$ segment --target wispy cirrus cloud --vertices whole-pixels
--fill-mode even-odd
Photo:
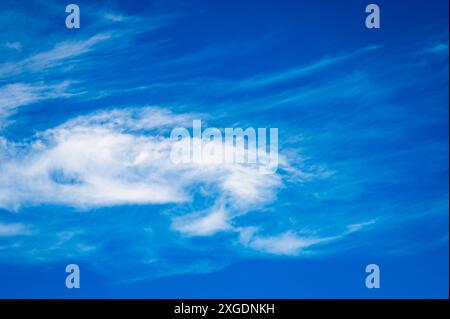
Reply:
[[[132,132],[136,131],[162,129],[178,124],[184,124],[193,115],[176,115],[164,109],[154,108],[142,108],[140,109],[124,109],[95,113],[89,117],[81,117],[39,134],[40,138],[32,143],[20,158],[11,158],[11,161],[3,160],[2,167],[5,173],[2,177],[2,207],[12,207],[23,204],[55,203],[86,207],[105,206],[130,203],[176,203],[188,200],[187,190],[199,182],[218,184],[220,190],[233,198],[242,200],[250,203],[264,201],[268,196],[262,196],[261,192],[277,187],[279,175],[258,176],[256,168],[248,168],[242,165],[230,166],[195,164],[183,166],[169,161],[172,142],[167,138],[156,135],[143,135]],[[172,183],[173,176],[177,176],[178,183]],[[68,151],[72,156],[67,157]],[[32,180],[40,182],[34,184]]]
[[[449,172],[442,159],[448,159],[447,137],[424,148],[418,141],[426,142],[430,131],[439,132],[449,124],[443,120],[448,108],[440,104],[439,94],[427,87],[427,113],[406,99],[390,99],[391,95],[405,96],[399,84],[407,83],[413,78],[424,84],[422,76],[403,75],[401,67],[386,68],[390,73],[379,72],[375,63],[392,63],[403,66],[405,56],[385,58],[390,53],[390,46],[373,46],[357,43],[344,51],[337,50],[293,62],[273,61],[277,66],[258,63],[259,49],[275,50],[274,44],[247,42],[212,46],[209,41],[197,45],[177,40],[178,29],[152,37],[177,16],[146,12],[130,16],[124,11],[94,6],[83,6],[83,33],[57,33],[34,42],[20,37],[0,37],[12,44],[0,65],[0,122],[13,121],[22,107],[61,98],[58,108],[32,113],[42,122],[51,117],[52,121],[33,130],[23,125],[15,129],[27,137],[8,139],[12,131],[0,136],[0,229],[2,261],[51,262],[71,258],[102,267],[118,268],[125,279],[132,277],[146,278],[169,274],[202,273],[219,269],[238,258],[268,256],[298,257],[363,245],[372,239],[380,247],[399,245],[394,232],[419,209],[421,222],[432,214],[440,217],[449,208],[441,203],[449,198],[444,186],[439,186],[440,194],[423,194]],[[220,126],[278,126],[282,134],[279,171],[262,176],[257,169],[243,165],[231,166],[194,164],[174,165],[169,161],[171,144],[166,134],[175,126],[188,127],[197,115]],[[415,55],[429,55],[439,62],[445,62],[445,44],[424,47]],[[367,235],[367,231],[381,226],[392,231],[381,240]],[[236,56],[244,68],[232,71]],[[408,245],[416,245],[418,238],[408,238]],[[402,194],[401,189],[408,189],[413,199]],[[412,205],[418,197],[427,205]],[[10,14],[4,21],[8,22],[16,16]],[[120,105],[145,105],[140,107],[124,107]],[[419,190],[412,187],[428,183]],[[361,63],[363,58],[374,63]]]
[[[21,51],[22,47],[21,43],[19,42],[6,42],[4,45],[5,48],[17,51]]]
[[[262,173],[256,168],[238,164],[227,165],[198,163],[179,165],[170,162],[171,141],[160,134],[174,125],[184,125],[192,118],[193,114],[176,114],[166,109],[154,107],[116,109],[96,112],[67,121],[59,126],[37,134],[31,142],[16,144],[3,139],[0,151],[0,169],[3,173],[0,178],[0,207],[7,210],[24,210],[45,205],[61,205],[89,212],[93,209],[126,205],[140,205],[161,210],[163,206],[169,204],[174,206],[165,212],[169,223],[157,230],[171,241],[180,236],[183,240],[174,246],[189,244],[190,239],[229,235],[231,248],[237,240],[243,248],[276,255],[297,255],[314,245],[330,240],[319,233],[313,237],[299,237],[289,230],[277,234],[267,235],[267,219],[263,224],[255,223],[251,226],[241,224],[240,219],[273,202],[277,193],[287,183],[292,183],[292,174],[302,174],[299,168],[294,168],[280,154],[280,171],[270,174]],[[96,239],[75,231],[66,244],[54,249],[62,250],[72,246],[67,244],[75,235],[78,239],[76,249],[79,258],[98,252],[99,243]],[[322,178],[323,173],[310,171],[308,179],[302,178],[301,183]],[[204,202],[202,210],[192,211],[199,199]],[[65,221],[56,219],[52,224],[56,223],[59,234]],[[150,250],[161,263],[166,263],[165,258],[155,251]],[[108,229],[114,225],[105,220],[102,227]],[[26,259],[28,249],[24,249],[24,254],[19,256]],[[137,258],[148,258],[149,251]],[[49,255],[45,253],[50,258],[58,258],[59,254]],[[27,246],[26,240],[22,239],[21,243]],[[210,207],[204,207],[209,201]]]
[[[176,217],[173,219],[172,226],[173,229],[187,236],[209,236],[221,231],[228,231],[232,228],[229,222],[230,217],[223,204],[219,203],[214,207],[204,212],[188,214],[188,215]]]
[[[77,41],[64,41],[56,45],[51,49],[47,51],[39,52],[24,59],[17,61],[0,64],[0,79],[6,77],[10,78],[16,75],[33,72],[41,72],[49,68],[54,68],[59,66],[92,50],[94,46],[110,38],[110,35],[106,34],[97,34],[85,40]]]
[[[109,41],[120,38],[130,42],[137,35],[144,32],[149,32],[165,25],[170,17],[164,16],[154,16],[144,21],[140,18],[121,15],[122,19],[114,21],[123,23],[134,24],[133,28],[124,30],[119,26],[110,26],[107,22],[109,16],[114,16],[115,12],[101,13],[97,10],[86,12],[87,16],[101,14],[99,20],[93,23],[87,32],[90,36],[73,37],[69,41],[67,36],[58,37],[56,43],[49,47],[45,42],[37,43],[32,50],[26,48],[19,42],[7,41],[4,47],[17,52],[24,51],[20,54],[7,55],[5,62],[0,62],[0,125],[3,127],[13,122],[12,116],[17,112],[20,107],[53,99],[73,97],[80,94],[86,99],[90,97],[96,98],[98,94],[89,94],[81,87],[85,81],[82,77],[83,73],[73,69],[74,64],[83,65],[85,69],[90,70],[96,67],[95,57],[105,52],[105,44]],[[68,87],[77,81],[77,93]],[[9,17],[12,13],[19,14],[19,12],[12,11],[3,14]],[[69,73],[71,80],[66,80]]]
[[[424,53],[443,55],[447,54],[447,56],[449,51],[449,47],[448,43],[438,43],[433,46],[424,50]]]
[[[30,233],[30,230],[24,224],[18,223],[2,223],[0,220],[0,237],[9,237],[16,236],[25,235]]]
[[[286,232],[278,235],[272,236],[253,236],[246,240],[245,244],[249,247],[263,252],[268,253],[279,255],[297,255],[302,252],[303,249],[309,248],[314,245],[325,242],[331,240],[331,238],[303,238],[295,234],[291,230]]]
[[[260,88],[262,89],[268,86],[298,78],[310,75],[316,72],[322,71],[327,68],[355,58],[363,54],[378,50],[383,47],[380,45],[373,45],[354,51],[354,52],[333,56],[325,57],[308,65],[298,67],[294,67],[287,70],[269,74],[255,76],[241,81],[238,86],[241,89],[246,90]]]
[[[73,94],[69,92],[70,82],[63,82],[55,84],[47,85],[40,83],[35,84],[19,83],[8,84],[4,86],[0,86],[0,128],[7,123],[7,118],[16,112],[16,110],[20,107],[50,99],[61,98],[66,98],[72,96]]]

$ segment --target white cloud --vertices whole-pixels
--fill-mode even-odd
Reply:
[[[173,229],[178,231],[185,235],[192,236],[206,236],[214,234],[218,232],[223,231],[229,230],[232,228],[228,222],[229,217],[223,206],[220,206],[206,212],[206,214],[196,214],[196,213],[185,216],[175,218],[172,225]]]
[[[149,108],[112,110],[77,118],[55,128],[38,134],[36,139],[28,145],[20,146],[21,151],[19,156],[15,151],[19,146],[6,141],[2,142],[4,160],[0,164],[3,173],[0,177],[0,207],[12,209],[27,205],[36,205],[48,203],[61,204],[84,208],[125,204],[154,204],[187,202],[191,200],[192,189],[199,185],[206,185],[215,191],[214,196],[222,198],[232,206],[238,207],[244,211],[251,206],[256,206],[267,202],[281,185],[280,175],[276,174],[260,174],[257,168],[238,164],[234,165],[217,165],[197,163],[178,165],[170,161],[171,140],[156,134],[146,134],[142,130],[162,130],[166,127],[178,124],[184,124],[190,115],[175,115],[165,109]]]
[[[370,226],[376,223],[378,221],[375,219],[371,219],[371,220],[364,222],[357,223],[355,224],[351,224],[347,226],[347,233],[349,234],[355,232],[356,232],[368,226]]]
[[[6,42],[4,46],[5,46],[5,48],[11,49],[17,51],[21,51],[22,47],[21,43],[19,42]]]
[[[275,235],[263,235],[261,225],[240,227],[237,217],[258,209],[275,200],[278,192],[284,185],[284,176],[280,171],[269,173],[260,171],[257,165],[241,164],[201,163],[175,164],[170,159],[173,141],[161,134],[174,127],[191,123],[193,114],[174,114],[169,109],[150,107],[115,109],[97,112],[70,120],[57,127],[38,133],[31,142],[17,144],[0,137],[0,208],[17,211],[20,207],[47,204],[60,204],[84,209],[129,204],[176,204],[176,214],[168,214],[172,221],[171,229],[186,237],[201,236],[210,236],[220,232],[230,232],[238,235],[243,246],[266,253],[281,255],[297,255],[308,247],[334,238],[328,237],[304,238],[291,231]],[[186,207],[190,207],[195,194],[199,194],[208,201],[216,203],[210,208],[196,212],[186,212]],[[280,169],[291,177],[296,174],[303,175],[290,166],[285,157],[279,154]],[[356,230],[364,225],[353,225],[350,230]],[[22,229],[16,228],[17,233]]]
[[[318,71],[323,70],[329,67],[359,56],[363,54],[372,52],[381,48],[381,45],[372,45],[352,52],[347,54],[343,54],[335,56],[323,58],[308,65],[290,69],[287,71],[283,71],[272,74],[261,75],[243,80],[239,85],[239,89],[248,89],[265,87],[274,84],[308,75]]]
[[[15,113],[16,109],[19,107],[45,100],[63,97],[68,97],[72,95],[66,91],[70,82],[61,82],[61,83],[50,85],[39,84],[16,83],[6,85],[0,87],[0,128],[2,127],[6,118]]]
[[[313,232],[308,236],[301,236],[297,233],[291,230],[286,231],[280,234],[266,236],[259,234],[260,229],[256,227],[248,227],[236,228],[235,230],[239,232],[240,241],[244,246],[249,247],[262,252],[278,255],[283,255],[296,256],[305,252],[305,250],[315,245],[323,244],[341,239],[376,223],[375,219],[374,219],[354,224],[348,224],[342,232],[329,236],[321,236]]]
[[[109,12],[107,12],[103,14],[103,18],[106,20],[113,22],[121,22],[125,20],[129,19],[129,17],[127,17],[121,14]]]
[[[302,250],[316,244],[331,240],[331,238],[303,238],[290,231],[288,231],[279,235],[265,237],[261,236],[253,235],[253,231],[245,232],[241,239],[245,245],[254,249],[267,253],[282,255],[297,255],[302,252]]]
[[[0,237],[9,237],[14,236],[25,235],[30,233],[29,229],[24,225],[20,223],[8,223],[10,224],[0,222]]]
[[[7,62],[0,65],[0,77],[11,77],[26,72],[35,72],[42,71],[48,68],[58,66],[66,62],[71,59],[78,57],[91,51],[94,47],[96,45],[109,39],[112,35],[106,34],[97,34],[85,40],[73,41],[65,41],[58,43],[51,49],[46,51],[42,51],[21,60],[13,62]]]
[[[444,55],[447,54],[448,56],[449,49],[449,45],[446,43],[439,43],[429,48],[424,51],[425,53],[436,54],[440,54]]]
[[[186,126],[191,125],[194,115],[190,114],[173,114],[170,110],[158,107],[146,106],[148,107],[134,108],[115,109],[104,111],[100,111],[84,116],[80,116],[67,122],[58,128],[71,129],[82,127],[88,128],[101,127],[108,130],[120,133],[126,131],[151,130],[158,130],[177,125]]]
[[[87,39],[79,41],[67,41],[59,43],[50,50],[45,52],[41,52],[30,57],[23,61],[23,64],[33,70],[41,70],[48,67],[57,65],[63,61],[67,61],[67,60],[81,55],[87,53],[92,50],[94,46],[109,39],[111,36],[108,34],[97,34]]]

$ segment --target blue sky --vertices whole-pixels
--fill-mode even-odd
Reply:
[[[29,1],[21,3],[2,0],[0,4],[0,298],[92,297],[209,298],[448,298],[449,171],[448,74],[448,1],[376,1],[381,9],[381,29],[365,29],[365,1],[304,1],[138,1],[78,1],[81,11],[81,29],[65,29],[65,1]],[[173,166],[168,157],[170,131],[176,127],[192,127],[192,119],[201,119],[205,127],[278,127],[280,164],[277,173],[262,175],[250,167]],[[65,288],[65,264],[81,265],[81,289]],[[377,263],[381,270],[381,289],[365,288],[366,264]]]

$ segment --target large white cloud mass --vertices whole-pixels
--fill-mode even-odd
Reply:
[[[196,114],[176,114],[160,106],[103,110],[74,118],[56,127],[37,133],[31,141],[15,142],[0,138],[0,208],[14,212],[25,208],[46,205],[57,205],[74,208],[89,214],[92,209],[122,205],[172,205],[172,213],[168,215],[170,222],[165,231],[186,238],[202,238],[221,233],[230,234],[240,246],[258,252],[281,255],[297,255],[309,247],[336,239],[349,233],[345,232],[333,237],[314,234],[305,236],[294,229],[286,228],[267,233],[267,227],[271,219],[281,216],[267,216],[259,222],[240,224],[240,217],[263,209],[277,200],[277,193],[289,182],[297,183],[321,178],[323,171],[304,173],[280,154],[278,160],[279,170],[271,172],[260,171],[258,164],[232,163],[228,164],[218,163],[193,162],[181,164],[174,163],[170,156],[174,141],[170,139],[170,130],[175,127],[189,127]],[[63,230],[58,226],[57,238],[39,239],[43,247],[38,250],[27,241],[34,258],[46,256],[51,249],[59,249],[77,236],[83,236],[84,230]],[[41,231],[25,223],[8,223],[2,222],[0,232],[3,237],[32,236]],[[95,253],[98,243],[92,234],[70,249],[84,255]],[[194,198],[203,197],[204,201],[200,208],[193,205]],[[49,248],[45,248],[46,243],[51,244]],[[67,239],[67,233],[73,234]],[[56,253],[51,258],[58,258]]]

